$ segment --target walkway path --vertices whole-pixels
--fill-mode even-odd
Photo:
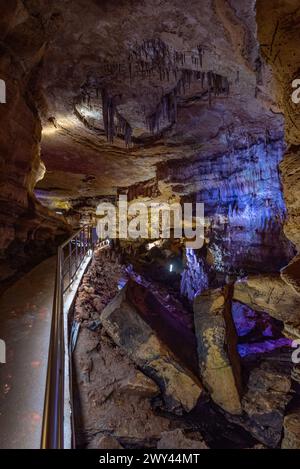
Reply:
[[[6,291],[0,300],[0,338],[5,340],[7,349],[7,364],[0,364],[0,449],[21,448],[31,449],[40,447],[40,443],[46,373],[53,297],[56,262],[55,256],[43,262]]]

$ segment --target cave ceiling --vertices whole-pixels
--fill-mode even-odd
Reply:
[[[166,179],[163,168],[167,160],[176,169],[179,160],[186,160],[186,166],[195,162],[207,161],[235,149],[248,147],[255,142],[281,139],[283,134],[283,118],[271,92],[274,88],[270,70],[260,57],[256,35],[255,2],[208,0],[196,1],[111,1],[61,0],[52,11],[53,28],[56,32],[50,38],[41,69],[38,92],[38,105],[43,125],[41,156],[46,168],[46,174],[37,186],[36,195],[47,204],[61,206],[77,200],[113,195],[122,187],[126,188],[155,179],[162,197],[196,191],[199,181],[191,179],[179,188],[170,178]]]

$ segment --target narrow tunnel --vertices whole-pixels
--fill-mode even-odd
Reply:
[[[298,0],[172,0],[69,1],[16,0],[0,4],[0,185],[0,449],[62,449],[130,450],[300,449],[300,258],[300,159],[300,54],[298,44],[300,12]]]

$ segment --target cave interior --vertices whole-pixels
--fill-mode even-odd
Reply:
[[[298,0],[130,0],[12,0],[0,4],[0,79],[5,85],[6,100],[0,103],[0,292],[8,311],[0,320],[0,337],[7,341],[7,363],[0,366],[0,396],[1,448],[16,444],[8,434],[15,431],[4,410],[15,405],[14,396],[18,340],[25,339],[16,333],[29,316],[33,331],[25,340],[32,340],[43,313],[36,297],[45,273],[43,288],[47,287],[58,246],[83,226],[96,228],[99,218],[97,207],[103,203],[117,205],[120,196],[126,196],[129,205],[204,204],[203,242],[199,248],[188,247],[184,236],[177,238],[172,224],[169,237],[155,236],[115,237],[105,249],[96,243],[92,258],[81,280],[69,319],[80,328],[73,354],[73,407],[77,447],[100,449],[142,448],[170,449],[239,448],[300,448],[300,367],[291,357],[300,334],[300,105],[292,101],[292,81],[300,77],[300,50],[298,46],[300,11]],[[31,436],[40,430],[41,410],[16,415],[23,429],[33,428]],[[44,262],[45,266],[31,283],[21,283]],[[14,295],[28,299],[16,310]],[[31,358],[31,369],[46,366]],[[27,448],[35,445],[29,437]]]

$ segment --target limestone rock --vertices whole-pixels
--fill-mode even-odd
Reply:
[[[116,438],[111,435],[102,435],[101,437],[97,436],[88,444],[87,448],[90,449],[124,449],[122,445],[120,444]]]
[[[96,311],[100,312],[102,310],[103,306],[103,304],[100,298],[99,297],[95,297],[93,300],[93,306],[95,307]]]
[[[1,80],[5,81],[7,90],[6,103],[0,105],[0,184],[1,188],[0,207],[0,228],[1,232],[0,251],[1,256],[0,265],[4,274],[0,280],[15,280],[23,270],[27,270],[54,253],[58,242],[71,231],[63,217],[57,215],[41,205],[34,196],[33,189],[41,174],[40,144],[41,134],[41,123],[38,115],[37,100],[33,96],[36,87],[33,78],[34,71],[36,71],[45,52],[51,32],[50,8],[48,1],[41,5],[41,13],[37,15],[31,2],[11,1],[8,6],[1,5],[1,40],[2,48],[0,64]]]
[[[265,275],[249,276],[247,280],[236,283],[234,289],[234,299],[248,305],[255,310],[265,311],[275,318],[284,322],[287,333],[289,328],[293,328],[300,333],[300,297],[292,286],[288,285],[280,276],[280,274],[274,274],[272,275]]]
[[[170,430],[170,420],[155,413],[152,408],[149,396],[126,391],[121,389],[123,384],[140,372],[136,369],[133,363],[113,342],[102,329],[92,332],[87,328],[81,328],[74,354],[74,371],[77,383],[74,402],[75,406],[80,403],[76,409],[76,416],[81,416],[76,422],[76,439],[79,447],[99,448],[98,443],[99,435],[109,435],[115,438],[123,445],[142,447],[155,446],[162,432]],[[86,366],[87,356],[93,363],[92,368]]]
[[[281,364],[275,361],[263,361],[260,365],[255,367],[250,373],[246,392],[242,400],[242,407],[245,415],[234,421],[240,424],[248,431],[259,441],[268,447],[277,448],[281,439],[285,408],[291,398],[290,390],[291,386],[290,370],[285,363]]]
[[[298,0],[283,2],[276,0],[267,4],[262,0],[258,0],[257,5],[257,13],[258,35],[261,44],[272,44],[272,47],[262,47],[263,56],[272,68],[278,91],[277,102],[279,102],[285,117],[285,137],[288,147],[280,167],[283,186],[283,190],[287,208],[287,215],[285,223],[285,232],[288,237],[296,246],[299,251],[300,244],[300,206],[299,149],[300,140],[299,135],[299,105],[292,102],[292,80],[299,77],[299,67],[300,59],[298,43],[299,39],[298,30],[299,19]],[[276,59],[280,56],[280,60]]]
[[[188,412],[193,409],[202,393],[202,387],[198,379],[182,366],[167,347],[161,342],[148,325],[140,316],[137,311],[126,299],[126,286],[117,296],[103,311],[101,317],[101,321],[104,328],[113,341],[125,351],[128,355],[143,371],[154,379],[160,387],[164,395],[166,407],[171,411],[181,413],[184,411]]]
[[[300,408],[292,412],[287,414],[284,419],[284,437],[281,445],[282,449],[300,449]]]
[[[296,383],[300,384],[300,367],[299,365],[295,365],[292,369],[291,373],[291,377]]]
[[[161,437],[157,445],[157,449],[208,449],[207,445],[201,440],[197,440],[191,439],[186,436],[181,429],[177,429],[172,431],[164,432],[161,435]]]
[[[239,414],[242,412],[239,393],[233,368],[230,362],[226,348],[226,327],[224,317],[224,297],[221,290],[214,290],[205,292],[194,299],[195,328],[198,344],[198,353],[200,370],[204,385],[206,386],[213,400],[222,408],[226,411],[232,414]]]
[[[300,255],[297,255],[281,272],[281,276],[286,283],[290,285],[295,289],[298,294],[300,294]]]
[[[161,392],[158,386],[153,380],[146,376],[142,373],[137,370],[120,383],[120,391],[129,394],[151,398],[156,396]]]

